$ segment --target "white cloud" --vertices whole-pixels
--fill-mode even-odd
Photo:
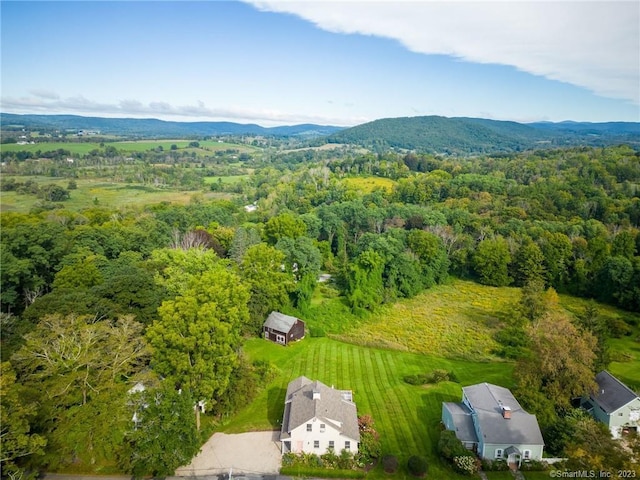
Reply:
[[[59,95],[55,92],[49,90],[43,89],[32,89],[28,92],[32,95],[39,98],[51,100],[55,100],[59,99]]]
[[[640,1],[436,1],[432,0],[410,1],[277,1],[244,0],[261,10],[294,14],[325,30],[337,33],[370,35],[395,39],[415,53],[448,55],[470,62],[508,65],[529,73],[582,87],[602,96],[628,100],[640,105]]]
[[[94,101],[81,96],[62,98],[50,91],[49,96],[37,95],[31,90],[32,96],[24,97],[3,97],[0,102],[0,110],[7,113],[36,114],[78,114],[83,115],[131,117],[135,118],[150,117],[167,120],[194,121],[228,121],[245,123],[250,122],[266,126],[308,123],[345,126],[354,125],[372,120],[365,117],[341,118],[300,114],[268,109],[259,109],[253,110],[233,108],[209,108],[201,100],[195,105],[185,105],[177,106],[164,102],[152,102],[145,104],[136,100],[122,100],[116,103],[107,103]]]

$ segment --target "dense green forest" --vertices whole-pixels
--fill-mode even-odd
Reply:
[[[520,286],[524,295],[518,315],[499,338],[495,357],[522,363],[515,381],[527,407],[539,416],[557,454],[581,447],[558,433],[576,419],[567,415],[571,397],[587,392],[592,374],[609,363],[608,338],[630,334],[636,326],[632,320],[602,323],[595,308],[571,320],[557,315],[550,306],[556,292],[594,300],[636,313],[640,311],[640,155],[629,146],[579,147],[466,158],[413,153],[365,153],[349,148],[338,150],[265,148],[251,153],[203,151],[196,146],[125,154],[108,145],[85,154],[3,152],[2,192],[39,198],[30,213],[4,210],[0,216],[2,348],[3,471],[124,471],[137,475],[166,475],[189,460],[215,424],[247,404],[273,376],[274,365],[249,360],[241,348],[247,338],[258,336],[262,322],[272,309],[311,316],[320,272],[332,274],[337,318],[344,322],[357,321],[401,299],[413,297],[454,277],[496,287]],[[178,188],[194,191],[190,204],[155,202],[144,205],[114,208],[96,203],[68,208],[82,180],[99,177],[158,190]],[[560,379],[551,361],[546,372],[530,353],[560,338],[571,338],[579,367]],[[199,431],[193,413],[193,402],[207,401],[206,420]],[[147,438],[156,435],[170,443],[182,438],[170,456]],[[359,188],[357,179],[373,178],[373,188]],[[524,334],[532,324],[550,337]],[[226,199],[208,199],[202,193],[227,192]],[[49,176],[51,184],[33,181],[32,175]],[[221,181],[228,175],[243,177],[235,183]],[[143,392],[131,393],[136,383],[146,386]],[[150,418],[163,418],[162,431]],[[206,177],[220,177],[220,182],[206,183]],[[256,204],[256,211],[247,212],[246,204]]]

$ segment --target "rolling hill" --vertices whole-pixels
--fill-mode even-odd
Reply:
[[[598,123],[580,123],[574,122],[525,124],[514,122],[474,118],[451,118],[436,116],[422,116],[381,119],[336,132],[327,138],[327,142],[356,144],[375,149],[395,148],[434,153],[464,155],[522,151],[530,149],[579,145],[606,145],[626,143],[640,149],[640,123],[622,122]]]
[[[93,130],[105,135],[111,135],[164,138],[229,135],[249,135],[309,137],[326,136],[342,129],[342,127],[307,124],[294,125],[290,126],[265,127],[255,124],[243,124],[231,122],[180,122],[149,119],[87,117],[74,115],[24,115],[0,113],[0,123],[4,126],[18,126],[36,129],[40,128],[67,131]]]
[[[0,113],[0,122],[4,129],[20,127],[75,132],[82,130],[98,131],[102,134],[144,138],[180,138],[227,135],[256,135],[315,139],[319,142],[352,144],[379,151],[391,148],[413,150],[421,152],[454,155],[469,155],[507,153],[543,148],[552,148],[581,145],[602,146],[625,143],[640,151],[640,123],[630,122],[589,123],[583,122],[542,122],[526,124],[508,121],[500,121],[478,118],[430,116],[390,118],[376,120],[350,128],[310,124],[270,127],[230,122],[181,122],[146,119],[89,117],[73,115],[23,115]]]

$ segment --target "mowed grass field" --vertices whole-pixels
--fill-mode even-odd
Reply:
[[[245,351],[251,360],[268,360],[277,365],[281,372],[277,379],[268,386],[251,405],[234,417],[222,428],[227,434],[255,430],[280,429],[287,384],[301,374],[337,388],[353,390],[359,414],[370,414],[381,437],[383,454],[394,454],[404,466],[410,455],[425,455],[429,460],[431,478],[458,478],[439,458],[435,450],[440,430],[442,401],[459,401],[461,397],[461,385],[473,384],[480,380],[511,387],[512,364],[503,362],[467,362],[386,349],[379,349],[350,344],[327,338],[307,338],[286,348],[261,339],[250,339],[245,346]],[[448,382],[426,387],[409,385],[402,380],[405,375],[429,372],[435,369],[444,369],[454,371],[461,384]]]
[[[95,202],[102,206],[116,208],[135,206],[164,202],[187,204],[196,196],[201,200],[218,199],[232,199],[233,194],[218,192],[184,191],[156,188],[144,185],[110,182],[98,179],[76,179],[78,188],[70,191],[70,199],[60,203],[68,210],[77,211],[91,205]],[[12,192],[0,192],[0,212],[9,212],[28,213],[40,200],[34,195],[23,195]],[[49,177],[34,177],[30,176],[29,179],[33,179],[42,185],[55,184],[66,188],[70,179],[57,179]]]

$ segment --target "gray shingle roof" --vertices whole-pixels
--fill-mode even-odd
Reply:
[[[596,375],[595,379],[598,385],[598,391],[591,396],[593,400],[599,404],[606,413],[612,413],[633,400],[638,397],[634,392],[607,371],[602,371]]]
[[[270,313],[264,324],[264,327],[268,327],[276,330],[280,332],[288,332],[296,322],[298,319],[295,317],[289,316],[275,311]]]
[[[461,403],[444,402],[444,406],[450,413],[454,423],[456,437],[463,442],[472,442],[477,443],[478,441],[473,424],[471,414],[471,410],[465,405]]]
[[[360,439],[357,417],[356,404],[347,399],[351,392],[338,390],[327,386],[319,381],[313,381],[302,375],[290,382],[287,389],[281,434],[281,439],[290,438],[290,432],[301,425],[316,417],[333,426],[346,436],[356,441]],[[319,393],[319,399],[313,399],[313,392]]]
[[[521,444],[544,445],[544,441],[535,415],[530,414],[523,409],[510,391],[506,388],[486,383],[483,383],[463,388],[463,393],[470,403],[478,422],[479,430],[482,434],[484,443],[493,444]],[[511,408],[511,419],[503,418],[502,411],[503,406]]]

